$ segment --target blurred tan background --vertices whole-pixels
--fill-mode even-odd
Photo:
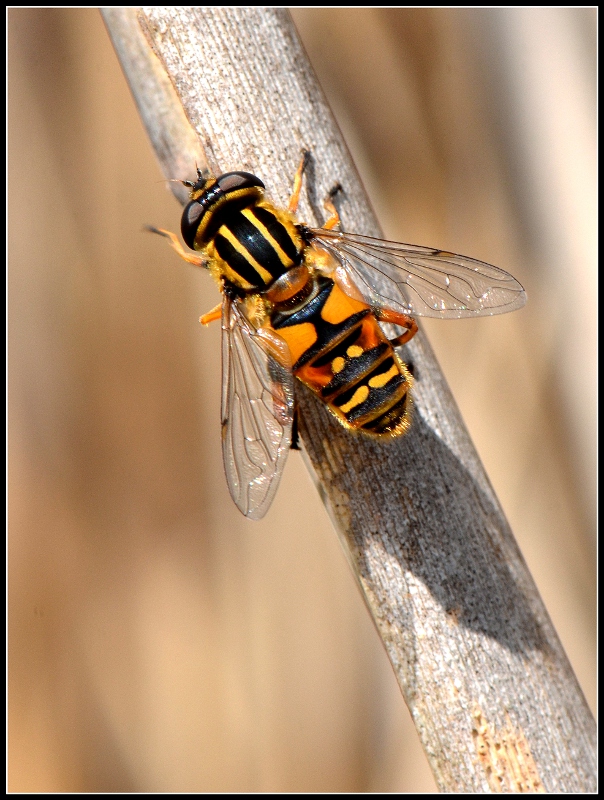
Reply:
[[[219,325],[202,331],[197,318],[218,301],[212,280],[181,263],[160,240],[140,232],[145,222],[177,230],[181,213],[159,171],[97,10],[11,9],[9,13],[9,785],[10,791],[434,791],[434,783],[398,687],[316,491],[296,453],[291,456],[274,507],[259,524],[243,519],[230,500],[222,470],[219,436]],[[595,706],[595,583],[596,245],[595,11],[587,9],[433,10],[308,10],[293,15],[389,238],[462,252],[506,268],[526,285],[530,302],[524,311],[503,318],[426,324],[427,332],[588,700]]]

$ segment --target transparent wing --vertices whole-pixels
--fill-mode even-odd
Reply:
[[[238,301],[223,297],[222,324],[223,393],[222,398],[222,435],[223,457],[228,486],[233,500],[244,515],[253,519],[260,519],[267,512],[276,491],[290,447],[294,404],[293,374],[275,358],[276,353],[270,342],[262,336],[262,330],[253,329]]]
[[[312,237],[334,255],[368,304],[411,315],[447,319],[464,318],[504,313],[521,308],[526,303],[526,294],[520,283],[504,270],[474,259],[444,251],[406,244],[386,241],[356,234],[320,229],[311,229]]]

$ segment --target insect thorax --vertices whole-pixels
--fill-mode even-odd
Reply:
[[[210,269],[217,279],[226,278],[231,284],[245,292],[262,291],[282,275],[300,264],[305,243],[300,230],[289,213],[278,209],[264,199],[264,184],[254,175],[244,172],[233,172],[198,182],[193,187],[190,201],[182,212],[181,229],[184,240],[192,249],[204,252],[208,259]]]
[[[259,201],[248,206],[225,213],[220,226],[206,248],[206,253],[212,262],[211,267],[236,286],[246,291],[262,291],[287,272],[301,264],[305,243],[289,214],[276,208],[266,201]]]

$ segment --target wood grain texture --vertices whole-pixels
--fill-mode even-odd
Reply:
[[[401,351],[415,374],[413,426],[406,436],[385,444],[347,433],[315,398],[300,386],[301,434],[306,457],[387,651],[439,785],[444,791],[595,791],[595,725],[571,669],[425,337],[421,333]],[[339,208],[345,229],[368,235],[381,234],[345,145],[286,11],[275,9],[150,8],[136,12],[126,9],[105,11],[105,19],[167,177],[190,177],[202,157],[215,173],[244,168],[263,178],[274,201],[285,205],[302,148],[310,148],[313,155],[301,201],[299,218],[315,226],[324,220],[322,199],[337,180],[345,187]],[[519,745],[508,759],[490,757],[515,737]]]

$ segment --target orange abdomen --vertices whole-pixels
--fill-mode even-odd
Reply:
[[[395,436],[404,433],[410,425],[410,392],[412,377],[383,332],[369,306],[348,296],[329,278],[320,278],[318,294],[300,309],[290,313],[279,311],[272,313],[272,326],[288,344],[292,355],[294,375],[312,389],[328,406],[330,410],[345,427],[376,435]]]

